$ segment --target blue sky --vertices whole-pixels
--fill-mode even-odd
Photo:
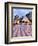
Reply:
[[[13,13],[14,17],[16,15],[20,16],[18,17],[24,16],[31,11],[33,10],[31,9],[13,9]]]

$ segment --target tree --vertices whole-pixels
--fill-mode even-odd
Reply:
[[[14,15],[14,20],[18,20],[19,18],[19,16],[17,14],[15,17]]]
[[[32,22],[32,12],[28,12],[30,13],[26,14],[27,18],[31,21],[29,22]]]

